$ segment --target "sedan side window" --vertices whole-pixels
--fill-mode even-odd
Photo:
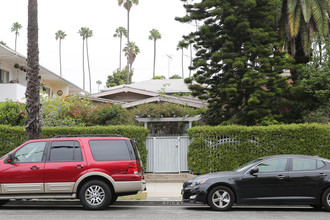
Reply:
[[[293,158],[293,162],[292,169],[294,171],[314,170],[323,167],[325,165],[323,161],[315,160],[317,159],[301,158]]]
[[[43,158],[43,155],[46,144],[46,142],[33,142],[27,144],[15,152],[14,164],[15,163],[21,163],[38,162],[42,162]]]
[[[274,159],[266,161],[258,165],[257,168],[259,169],[259,173],[274,172],[281,172],[286,170],[287,158],[277,158],[279,159]]]

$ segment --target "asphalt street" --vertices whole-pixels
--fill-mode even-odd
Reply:
[[[200,220],[207,219],[233,219],[256,220],[261,219],[266,220],[277,219],[284,220],[291,219],[308,220],[312,219],[323,220],[329,220],[330,216],[330,212],[318,211],[306,206],[302,206],[288,207],[284,206],[278,207],[252,207],[238,206],[234,207],[232,211],[222,212],[216,212],[211,210],[206,206],[140,206],[136,205],[132,206],[114,205],[105,210],[99,211],[89,211],[85,210],[79,205],[57,205],[53,206],[45,205],[23,205],[18,206],[14,205],[7,205],[0,208],[0,219],[23,220],[46,220],[59,219],[64,220],[68,219],[72,220],[95,219],[155,219],[160,220],[164,219],[168,220],[181,219],[196,219]]]

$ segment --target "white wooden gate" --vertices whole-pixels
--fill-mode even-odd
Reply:
[[[179,173],[185,171],[189,171],[188,166],[187,159],[188,147],[190,142],[188,136],[178,136],[174,137],[168,136],[170,137],[148,137],[146,141],[146,145],[148,152],[146,171],[147,172],[159,173],[164,172]]]

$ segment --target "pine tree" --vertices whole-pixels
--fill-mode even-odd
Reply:
[[[190,4],[186,1],[187,16],[176,19],[182,22],[189,22],[197,20],[202,26],[192,34],[197,51],[193,64],[193,69],[197,71],[192,77],[186,80],[194,95],[209,102],[206,118],[209,124],[215,125],[220,124],[237,124],[248,125],[271,124],[276,123],[280,117],[280,111],[282,96],[288,85],[287,81],[281,74],[287,63],[284,52],[280,52],[281,44],[276,29],[277,8],[281,4],[280,0],[205,0],[200,3]],[[191,84],[194,79],[198,84]]]

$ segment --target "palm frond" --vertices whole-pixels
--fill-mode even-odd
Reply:
[[[328,18],[326,13],[327,11],[327,0],[315,0],[313,1],[312,2],[312,13],[317,30],[320,34],[324,36],[325,35],[329,32],[328,22]]]
[[[309,23],[310,19],[311,19],[312,11],[312,1],[315,1],[313,0],[303,0],[299,1],[301,2],[301,7],[305,22],[305,23]]]

